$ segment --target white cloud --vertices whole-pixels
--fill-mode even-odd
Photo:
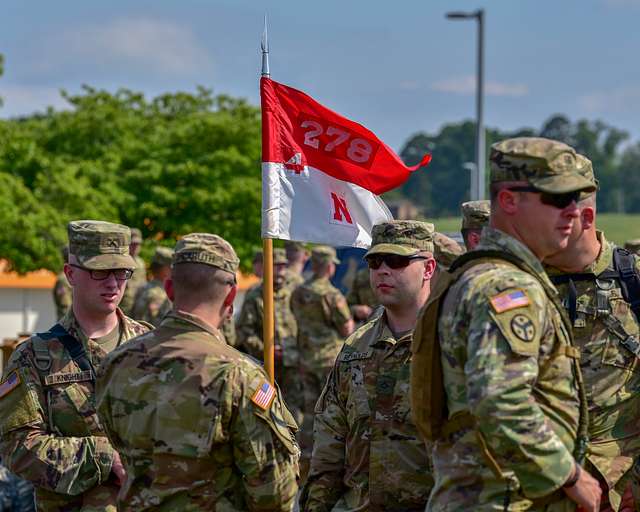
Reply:
[[[65,36],[66,42],[77,55],[90,57],[100,62],[108,61],[135,65],[143,69],[171,73],[190,73],[199,72],[210,67],[211,61],[205,50],[199,45],[191,29],[168,21],[143,18],[132,19],[118,19],[99,26],[85,27]]]
[[[5,117],[11,117],[31,114],[38,111],[43,112],[50,106],[59,109],[68,107],[68,103],[62,97],[58,88],[43,86],[30,86],[11,84],[0,84],[0,96],[3,100],[4,105],[0,109],[0,116]]]
[[[473,75],[464,77],[448,79],[436,82],[431,85],[431,89],[436,91],[464,95],[470,95],[475,94],[476,88],[476,79]],[[527,85],[522,84],[509,84],[493,81],[486,81],[484,90],[487,96],[508,97],[520,97],[525,96],[529,93]]]
[[[622,87],[605,92],[597,92],[584,95],[578,98],[578,104],[586,111],[593,114],[627,112],[631,109],[636,109],[640,101],[640,86],[629,86]]]

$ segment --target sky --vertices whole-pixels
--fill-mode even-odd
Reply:
[[[476,22],[446,20],[446,11],[484,9],[486,20],[485,124],[506,130],[525,126],[537,128],[554,113],[564,113],[572,119],[598,119],[629,132],[633,141],[640,140],[640,29],[640,0],[400,0],[381,2],[358,0],[324,0],[320,2],[236,0],[157,0],[61,1],[3,0],[0,51],[5,57],[5,74],[0,79],[0,95],[4,100],[0,117],[10,117],[44,110],[47,106],[66,108],[59,90],[78,92],[82,84],[114,91],[123,86],[152,96],[178,90],[193,92],[200,85],[259,104],[260,44],[264,14],[268,14],[271,78],[303,90],[331,109],[367,126],[398,152],[415,132],[436,133],[442,125],[475,117]]]

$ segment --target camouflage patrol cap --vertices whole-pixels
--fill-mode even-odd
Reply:
[[[481,229],[489,224],[490,210],[490,201],[486,200],[480,200],[478,201],[470,201],[466,202],[461,205],[462,218],[462,229]]]
[[[174,251],[170,248],[161,246],[158,246],[155,250],[154,254],[150,263],[162,266],[171,266]]]
[[[408,256],[414,255],[422,251],[434,252],[434,244],[433,239],[434,229],[434,225],[430,223],[412,220],[395,220],[374,225],[372,231],[372,244],[365,257],[372,254],[387,253]]]
[[[206,233],[192,233],[185,236],[177,242],[174,250],[173,261],[173,265],[184,263],[197,263],[209,265],[231,273],[235,273],[239,265],[239,260],[232,246],[228,242],[218,235]]]
[[[593,192],[596,186],[579,172],[579,165],[577,154],[573,148],[561,142],[545,138],[527,137],[519,137],[505,140],[492,145],[490,157],[491,183],[515,181],[527,181],[535,188],[543,192],[559,194],[577,191]]]
[[[640,250],[640,239],[633,239],[626,241],[624,245],[624,248],[630,252],[638,254]]]
[[[273,251],[273,262],[275,265],[282,264],[288,264],[288,260],[286,256],[286,252],[284,248],[274,248]]]
[[[434,259],[440,264],[446,267],[449,267],[457,257],[464,253],[463,248],[453,239],[439,232],[435,232],[433,235],[434,249]]]
[[[131,234],[131,243],[137,243],[139,244],[143,242],[141,230],[137,228],[130,228]]]
[[[337,258],[336,251],[333,247],[323,245],[319,245],[312,248],[311,260],[315,263],[325,263],[332,262],[336,264],[340,264],[340,260]]]
[[[594,174],[592,162],[588,158],[581,154],[577,154],[577,158],[578,172],[590,182],[595,188],[591,191],[582,191],[579,200],[583,200],[591,196],[595,192],[599,189],[599,183]]]
[[[130,229],[126,226],[109,222],[90,220],[77,220],[68,223],[69,254],[74,256],[82,267],[96,270],[125,268],[136,269],[136,262],[129,253],[129,247],[131,238]]]

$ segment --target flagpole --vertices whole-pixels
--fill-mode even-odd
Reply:
[[[263,321],[264,368],[268,375],[272,385],[274,382],[274,301],[273,278],[273,241],[269,238],[263,238],[263,300],[264,304]],[[270,77],[269,62],[268,58],[269,50],[267,27],[267,18],[265,13],[264,22],[264,27],[261,44],[262,56],[262,77]]]

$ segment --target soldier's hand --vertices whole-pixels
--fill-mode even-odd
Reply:
[[[114,457],[111,469],[116,478],[118,485],[123,486],[126,480],[126,472],[119,455],[117,452],[114,452]]]
[[[598,512],[600,507],[601,492],[600,483],[586,471],[583,470],[576,465],[575,469],[579,474],[578,479],[575,484],[568,487],[562,487],[567,496],[578,505],[578,510],[584,512]],[[569,479],[570,480],[575,476],[574,472]]]
[[[366,305],[359,304],[361,305],[354,305],[352,309],[354,315],[357,320],[366,320],[370,316],[372,312],[372,308]]]

